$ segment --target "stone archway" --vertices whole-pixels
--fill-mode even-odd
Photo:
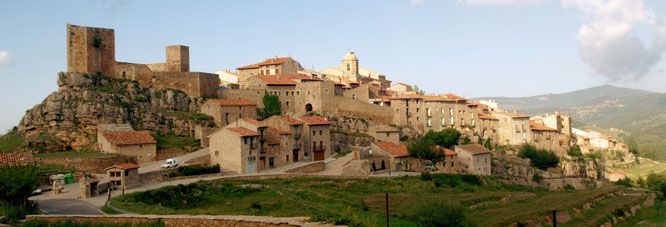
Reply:
[[[306,103],[305,110],[307,112],[311,112],[313,111],[313,107],[312,104],[308,103],[307,105]]]

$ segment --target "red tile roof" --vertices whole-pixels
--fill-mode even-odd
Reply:
[[[529,122],[530,128],[532,131],[558,131],[557,129],[551,128],[545,125],[534,120],[530,120]]]
[[[150,133],[146,131],[104,131],[103,134],[107,141],[114,145],[133,145],[152,144],[156,144],[156,141]]]
[[[438,145],[433,149],[438,153],[444,153],[446,157],[447,156],[456,156],[457,154],[456,152],[447,148],[442,147]]]
[[[108,170],[114,168],[118,168],[123,170],[136,169],[140,167],[141,166],[131,163],[120,163],[106,168],[105,170]]]
[[[250,124],[257,126],[263,126],[263,124],[257,120],[252,118],[242,118],[241,120],[245,121]]]
[[[256,106],[256,104],[251,101],[247,99],[219,99],[218,101],[220,106]]]
[[[491,152],[484,147],[477,144],[468,144],[466,145],[457,145],[456,147],[462,150],[468,151],[474,155],[489,153]]]
[[[479,119],[492,120],[498,120],[497,118],[487,114],[480,113],[478,114],[479,118]]]
[[[298,84],[298,83],[286,76],[274,75],[264,75],[262,76],[256,76],[258,79],[264,82],[268,85],[287,86],[294,86]]]
[[[333,123],[334,122],[329,121],[326,119],[322,117],[318,116],[303,116],[299,118],[301,120],[309,125],[329,125]]]
[[[281,144],[280,141],[277,140],[272,138],[267,138],[267,144],[270,145],[279,145]]]
[[[482,104],[478,102],[477,102],[471,102],[466,105],[471,106],[478,106]]]
[[[269,126],[268,125],[267,130],[268,130],[274,133],[282,135],[287,135],[292,134],[286,131],[275,127]]]
[[[423,99],[423,96],[416,94],[401,94],[398,96],[390,98],[393,100],[408,99]]]
[[[261,66],[270,65],[276,65],[281,64],[290,60],[292,58],[288,57],[278,57],[276,58],[270,58],[258,63],[253,64],[239,67],[236,69],[240,70],[245,69],[250,69],[257,68]]]
[[[258,136],[260,135],[256,132],[252,130],[248,129],[244,127],[235,127],[233,128],[226,128],[229,130],[243,137]]]
[[[512,118],[529,118],[529,116],[527,115],[522,114],[518,113],[506,112],[501,112],[503,113],[499,113],[497,114],[508,116]]]
[[[391,142],[377,141],[372,143],[377,146],[377,147],[385,151],[391,155],[397,157],[404,157],[409,156],[409,154],[405,145],[399,145]]]
[[[303,122],[292,117],[287,115],[283,115],[279,117],[283,118],[282,119],[288,122],[289,122],[290,125],[302,125],[303,123]]]

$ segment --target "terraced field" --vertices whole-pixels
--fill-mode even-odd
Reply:
[[[193,185],[164,188],[148,192],[136,193],[114,198],[111,205],[133,212],[145,214],[233,214],[279,216],[307,216],[317,220],[335,223],[362,226],[386,226],[385,205],[385,193],[389,193],[390,226],[416,226],[420,220],[415,208],[428,205],[453,204],[462,208],[466,223],[481,226],[507,225],[528,221],[548,223],[550,214],[553,209],[570,214],[571,219],[562,226],[591,226],[609,221],[613,215],[619,215],[622,210],[644,201],[648,193],[614,185],[607,185],[591,190],[565,191],[547,191],[540,189],[511,185],[505,185],[492,178],[483,178],[479,181],[447,175],[433,175],[432,180],[414,177],[358,179],[298,178],[254,180],[220,180],[208,182],[200,182]]]

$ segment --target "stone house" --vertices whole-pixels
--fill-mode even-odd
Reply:
[[[262,121],[262,124],[278,129],[287,133],[288,138],[287,143],[283,148],[287,150],[290,155],[286,155],[291,159],[289,163],[304,161],[305,156],[303,146],[303,142],[302,138],[303,132],[303,122],[292,117],[287,115],[282,115],[278,116],[273,116],[269,118]]]
[[[410,85],[400,82],[398,83],[393,85],[387,88],[388,90],[393,91],[397,94],[399,95],[408,92],[413,91],[413,87]]]
[[[505,145],[518,145],[531,142],[531,138],[529,122],[529,116],[517,113],[505,112],[495,112],[492,116],[498,118],[498,138],[497,143]]]
[[[458,157],[458,153],[452,150],[438,146],[437,145],[434,149],[435,152],[443,153],[444,159],[438,162],[437,161],[436,167],[438,171],[446,173],[456,173],[460,172],[462,166],[459,162]]]
[[[256,110],[257,104],[247,99],[208,99],[201,107],[201,112],[207,115],[212,116],[216,125],[220,127],[223,127],[230,124],[232,122],[245,118],[256,118],[257,114]]]
[[[569,147],[565,135],[560,133],[560,131],[554,128],[551,128],[543,124],[543,122],[539,120],[529,120],[532,141],[529,142],[539,149],[543,149],[556,152],[557,154],[562,155],[566,154]]]
[[[135,164],[127,163],[123,163],[114,165],[105,169],[108,177],[109,183],[115,186],[116,189],[121,190],[121,189],[126,190],[131,189],[140,185],[141,184],[139,176],[138,170],[140,166]]]
[[[491,163],[492,163],[490,151],[483,147],[477,144],[469,144],[467,145],[459,145],[455,146],[455,151],[458,155],[458,159],[463,168],[466,172],[470,174],[481,175],[491,175]]]
[[[390,107],[395,111],[393,121],[394,124],[401,126],[411,126],[424,132],[431,130],[436,131],[440,131],[446,128],[455,128],[465,135],[469,136],[473,135],[472,126],[477,120],[475,115],[469,108],[467,104],[467,99],[451,94],[447,94],[439,96],[424,96],[416,94],[403,94],[390,98],[391,102]]]
[[[288,74],[297,73],[303,69],[299,62],[296,61],[290,57],[276,57],[267,59],[261,62],[236,68],[240,76],[250,76],[267,75]]]
[[[332,122],[320,116],[303,116],[298,119],[304,123],[303,132],[304,156],[304,160],[309,161],[311,160],[316,161],[324,160],[332,156],[330,128]]]
[[[369,128],[369,133],[375,140],[376,141],[381,141],[390,142],[398,144],[400,141],[400,132],[397,128],[387,125],[374,125]]]
[[[219,164],[222,171],[223,170],[229,170],[241,174],[245,174],[258,172],[257,164],[259,161],[259,134],[255,131],[242,127],[231,127],[221,129],[209,136],[210,145],[209,149],[211,161],[211,164]]]
[[[402,145],[391,142],[383,141],[376,141],[371,144],[370,152],[374,156],[386,157],[389,160],[388,167],[391,171],[407,171],[407,159],[409,159],[409,154],[405,145]]]
[[[133,157],[135,157],[138,163],[142,163],[154,161],[156,160],[156,139],[147,131],[107,131],[101,130],[101,133],[98,133],[98,137],[97,142],[100,149],[103,153],[113,153]]]

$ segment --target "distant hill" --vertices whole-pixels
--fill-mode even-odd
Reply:
[[[568,114],[578,121],[577,126],[586,125],[594,125],[605,128],[617,128],[626,131],[625,139],[632,137],[639,145],[641,151],[652,152],[661,160],[666,160],[666,94],[634,89],[605,85],[559,94],[548,94],[521,98],[499,97],[489,97],[475,98],[475,100],[484,99],[489,99],[497,101],[502,109],[515,110],[532,115],[550,113],[557,111]]]

